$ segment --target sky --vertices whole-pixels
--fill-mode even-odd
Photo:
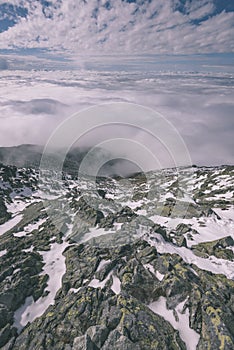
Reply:
[[[45,49],[56,55],[65,53],[74,55],[91,54],[139,54],[180,54],[224,52],[233,52],[234,46],[233,26],[234,22],[234,2],[230,0],[92,0],[16,0],[4,1],[0,0],[0,49]]]
[[[72,114],[81,110],[101,103],[124,102],[139,104],[162,114],[177,130],[186,144],[193,163],[207,165],[234,164],[234,115],[234,94],[233,90],[234,58],[234,0],[89,0],[16,0],[0,1],[0,146],[10,146],[25,143],[34,143],[45,144],[53,131]],[[138,134],[135,140],[144,143]]]

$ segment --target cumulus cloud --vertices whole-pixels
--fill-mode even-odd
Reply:
[[[186,1],[174,0],[141,1],[107,0],[80,1],[74,0],[50,1],[47,7],[44,1],[19,0],[18,5],[26,7],[28,14],[26,18],[20,17],[15,26],[0,34],[0,48],[22,47],[35,48],[45,48],[62,52],[68,52],[78,55],[86,53],[93,54],[127,53],[188,53],[211,52],[230,52],[234,50],[233,28],[234,24],[234,12],[221,11],[217,4],[217,0]],[[12,3],[18,4],[16,0]]]

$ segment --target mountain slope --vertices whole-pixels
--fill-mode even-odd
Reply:
[[[7,165],[11,165],[22,168],[23,167],[39,169],[43,154],[44,147],[38,145],[24,144],[19,146],[7,147],[0,147],[0,162]],[[100,170],[100,176],[110,176],[118,174],[124,176],[139,171],[139,168],[134,163],[126,161],[125,159],[116,159],[112,156],[110,161],[105,164]],[[66,154],[63,164],[63,169],[65,172],[73,175],[78,173],[78,170],[82,161],[90,150],[90,147],[72,147]],[[64,152],[63,149],[54,149],[45,156],[49,158],[50,163],[57,164]],[[93,160],[92,157],[93,157],[105,160],[109,155],[105,149],[96,147],[95,152],[92,152],[89,158],[91,164]]]
[[[98,178],[82,177],[78,179],[64,173],[61,179],[55,174],[46,172],[40,176],[37,170],[0,165],[0,219],[0,349],[105,349],[190,349],[232,349],[234,342],[233,324],[234,230],[234,167],[229,167],[169,169],[163,171],[138,174],[125,179]]]

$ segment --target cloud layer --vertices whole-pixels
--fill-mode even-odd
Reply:
[[[22,71],[2,71],[0,86],[1,103],[0,108],[0,146],[10,146],[25,143],[45,143],[55,128],[72,114],[90,106],[110,102],[128,102],[150,107],[159,112],[176,128],[185,141],[191,155],[193,163],[208,165],[229,163],[234,165],[234,144],[233,133],[234,127],[233,120],[234,96],[230,74],[193,74],[138,72],[116,72],[76,71],[71,72],[65,71],[40,72]],[[132,134],[132,130],[115,128],[93,133],[82,142],[85,147],[102,141],[103,136],[116,137],[120,134],[125,137],[130,137],[141,143],[145,142],[143,133]]]
[[[185,54],[192,53],[217,52],[234,52],[234,38],[233,34],[234,22],[234,8],[229,1],[217,0],[191,0],[187,1],[177,0],[144,0],[129,1],[125,0],[93,0],[89,1],[65,0],[38,1],[24,0],[11,0],[10,2],[0,1],[0,28],[2,32],[0,36],[0,48],[45,48],[51,51],[64,52],[80,55],[88,53],[116,54],[175,53]]]

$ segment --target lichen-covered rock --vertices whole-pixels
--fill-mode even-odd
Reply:
[[[109,350],[185,350],[188,345],[182,325],[189,327],[197,342],[197,349],[233,350],[234,338],[234,282],[228,278],[233,256],[233,239],[228,237],[191,246],[194,235],[200,235],[199,226],[204,230],[209,223],[221,228],[221,222],[231,228],[231,221],[215,214],[215,208],[227,209],[232,203],[232,197],[221,199],[212,188],[218,184],[218,175],[228,174],[229,182],[226,187],[231,191],[231,170],[224,167],[215,171],[197,168],[194,175],[188,174],[187,181],[190,188],[194,183],[193,200],[186,202],[187,194],[175,175],[174,171],[166,170],[165,178],[159,173],[150,173],[145,176],[138,174],[129,178],[127,187],[120,179],[97,179],[94,193],[88,180],[84,176],[79,181],[64,174],[62,180],[50,184],[50,175],[44,184],[52,199],[40,199],[36,191],[31,199],[27,194],[36,190],[37,177],[31,169],[8,169],[0,171],[1,186],[0,191],[6,206],[10,204],[20,208],[13,216],[21,215],[18,223],[0,235],[0,346],[4,350],[69,350],[82,349]],[[57,288],[55,297],[44,313],[22,328],[18,334],[14,326],[14,312],[25,303],[27,296],[40,303],[51,293],[46,289],[55,265],[58,261],[62,264],[63,257],[66,258],[66,271],[62,277],[61,289],[59,284],[52,287]],[[56,251],[51,262],[44,262],[44,252],[49,255],[53,243],[62,244],[67,247],[57,261]],[[151,307],[164,300],[161,311]],[[175,322],[164,319],[168,313]],[[213,259],[204,260],[212,255],[221,260]],[[208,271],[211,263],[215,273]],[[14,199],[15,193],[21,199]],[[226,193],[224,188],[219,190]],[[227,271],[222,267],[227,266]]]
[[[7,211],[7,208],[3,199],[4,198],[0,198],[0,225],[6,222],[11,218],[11,214]]]
[[[118,350],[141,350],[139,344],[135,344],[117,330],[115,330],[111,332],[105,344],[102,349],[103,350],[115,349]]]
[[[83,335],[85,336],[75,338],[73,344],[72,350],[98,350],[98,349],[95,345],[91,340],[89,336],[87,335]]]
[[[0,347],[3,347],[8,342],[9,342],[12,337],[16,335],[16,329],[11,327],[10,323],[9,325],[8,323],[6,326],[1,329],[0,330]]]
[[[234,259],[234,254],[232,249],[230,248],[234,247],[234,242],[233,237],[229,236],[214,241],[201,243],[197,245],[193,245],[192,248],[195,254],[207,258],[212,255],[217,257],[217,258],[230,260],[233,261]]]

